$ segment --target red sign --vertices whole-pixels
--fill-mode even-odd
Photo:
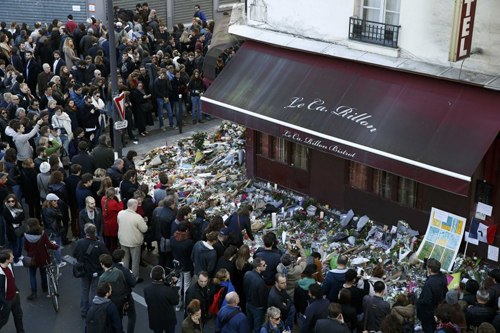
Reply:
[[[456,5],[453,25],[452,40],[450,51],[450,61],[458,61],[470,56],[476,8],[476,0],[457,0]]]
[[[120,115],[123,120],[125,119],[125,94],[123,91],[122,93],[114,98],[114,101],[118,109]]]

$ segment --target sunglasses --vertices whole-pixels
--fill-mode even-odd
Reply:
[[[278,318],[271,318],[275,320],[280,320],[281,317],[276,317]]]
[[[15,203],[15,200],[9,200],[6,202],[11,203]]]

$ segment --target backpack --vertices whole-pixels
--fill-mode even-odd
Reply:
[[[86,333],[106,333],[111,331],[107,324],[107,308],[112,302],[107,302],[103,304],[93,304],[89,310],[85,321],[86,325]]]
[[[227,292],[227,287],[222,287],[217,294],[214,295],[214,299],[209,309],[209,312],[214,315],[217,315],[220,309]]]
[[[113,282],[109,281],[106,282],[109,282],[112,288],[112,293],[110,297],[109,298],[113,304],[117,306],[119,313],[122,313],[124,305],[128,302],[129,290],[128,285],[127,285],[125,280],[121,278],[118,278],[117,280]],[[112,270],[119,270],[116,268],[112,268]]]
[[[408,318],[403,316],[402,328],[402,332],[405,333],[414,333],[414,323],[409,320],[408,319]]]

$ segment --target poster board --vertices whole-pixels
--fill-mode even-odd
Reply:
[[[455,215],[433,207],[431,213],[427,230],[423,240],[417,252],[418,259],[422,261],[426,258],[433,258],[441,262],[441,269],[451,271],[457,254],[462,241],[466,223],[466,218]]]

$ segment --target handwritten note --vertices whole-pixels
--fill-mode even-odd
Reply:
[[[446,212],[439,210],[436,209],[434,218],[440,221],[447,221],[448,215]]]
[[[476,211],[479,213],[485,214],[487,216],[491,216],[492,212],[492,206],[479,202],[478,202]]]
[[[499,248],[491,245],[488,246],[488,251],[487,256],[488,260],[492,260],[498,262],[499,252]]]

